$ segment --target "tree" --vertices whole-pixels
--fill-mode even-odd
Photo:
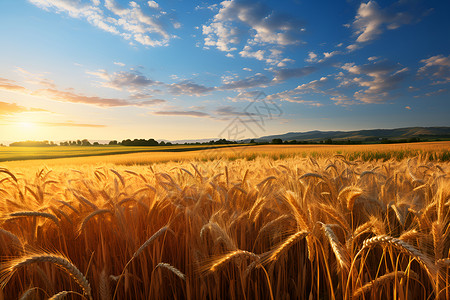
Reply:
[[[283,143],[282,139],[278,138],[274,138],[276,139],[272,139],[272,144],[282,144]]]
[[[91,144],[87,139],[83,139],[81,142],[81,146],[91,146]]]

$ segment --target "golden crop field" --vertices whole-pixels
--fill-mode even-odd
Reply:
[[[68,166],[113,164],[118,165],[141,165],[173,161],[182,162],[198,161],[202,162],[220,159],[234,160],[239,159],[252,160],[258,157],[267,157],[273,159],[281,159],[291,157],[304,157],[325,158],[337,154],[342,154],[352,160],[358,159],[367,160],[387,160],[393,158],[398,160],[418,156],[425,156],[431,160],[450,161],[450,142],[432,142],[395,144],[337,145],[262,145],[248,146],[220,145],[213,148],[206,146],[174,146],[181,149],[192,147],[207,148],[203,150],[172,152],[165,151],[171,147],[119,147],[118,153],[135,150],[138,152],[121,154],[109,154],[108,148],[99,154],[100,147],[64,147],[67,151],[54,151],[61,154],[61,158],[55,155],[53,150],[48,155],[49,159],[17,160],[17,152],[6,154],[7,150],[3,150],[5,159],[10,156],[13,160],[0,162],[1,166],[14,169],[29,168],[40,168],[44,166],[54,167],[59,166]],[[81,149],[76,153],[71,152],[72,148],[84,148],[85,152]],[[68,154],[76,154],[78,157],[67,157]],[[142,152],[146,148],[150,148],[150,152]],[[43,152],[42,146],[40,150],[39,155]],[[95,156],[88,156],[94,152]],[[33,155],[29,153],[28,158]]]
[[[0,169],[0,299],[223,299],[450,299],[450,247],[449,230],[450,180],[449,143],[423,144],[414,145],[302,146],[261,146],[205,152],[130,154],[116,156],[72,158],[44,161],[5,162]]]

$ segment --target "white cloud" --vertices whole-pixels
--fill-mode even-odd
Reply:
[[[88,71],[87,73],[95,76],[102,80],[101,85],[107,87],[114,89],[121,90],[125,89],[132,92],[135,92],[149,86],[161,84],[160,82],[154,81],[148,78],[136,70],[128,71],[115,72],[110,74],[105,70],[97,70],[99,71],[92,72]]]
[[[252,71],[252,69],[245,67],[244,66],[243,70],[248,71]]]
[[[193,82],[189,80],[185,80],[178,83],[175,83],[166,85],[166,86],[171,94],[180,95],[194,95],[199,96],[203,94],[205,94],[214,90],[214,88],[212,87],[207,87]]]
[[[335,95],[337,96],[330,97],[330,100],[334,101],[336,105],[346,106],[358,104],[361,104],[357,102],[349,97],[345,95],[339,94],[340,95]]]
[[[295,60],[287,58],[285,58],[281,60],[277,65],[277,67],[286,67],[287,65],[287,63],[294,63],[295,61]]]
[[[74,18],[84,19],[94,26],[108,32],[122,37],[127,40],[133,39],[142,44],[148,46],[166,46],[172,37],[167,31],[161,23],[162,11],[150,16],[144,13],[139,4],[133,1],[129,2],[129,8],[124,8],[119,5],[113,0],[105,0],[103,7],[100,1],[96,0],[89,2],[85,2],[74,0],[28,0],[33,4],[48,11],[53,11],[59,13],[65,13]]]
[[[287,101],[287,102],[303,104],[318,107],[323,106],[323,103],[317,101],[305,100],[305,95],[315,95],[319,94],[326,95],[333,95],[337,94],[332,90],[324,88],[329,81],[329,77],[322,77],[319,79],[315,80],[299,85],[293,89],[270,95],[268,97],[269,100],[273,100],[278,99],[281,101]]]
[[[307,76],[317,70],[317,68],[309,66],[305,66],[307,67],[291,68],[283,68],[276,70],[274,70],[275,76],[273,80],[276,81],[283,81],[292,78]]]
[[[418,75],[422,76],[425,75],[430,75],[433,79],[438,80],[433,83],[437,84],[450,83],[450,55],[446,57],[443,55],[436,55],[420,61],[420,62],[425,65],[421,67],[418,72]]]
[[[157,2],[153,1],[148,1],[148,6],[151,8],[157,9],[159,8],[159,4]]]
[[[120,62],[114,62],[114,64],[119,66],[123,67],[126,65],[124,63]]]
[[[195,8],[195,10],[199,10],[206,9],[213,11],[217,10],[218,6],[218,4],[214,4],[207,6],[203,6],[197,5]]]
[[[225,52],[236,51],[242,39],[246,39],[246,43],[240,53],[242,57],[249,57],[264,61],[270,64],[278,64],[282,60],[281,55],[281,50],[273,47],[281,47],[300,43],[298,36],[302,31],[301,25],[299,21],[289,16],[271,10],[261,3],[239,0],[231,0],[221,2],[221,8],[209,23],[202,26],[205,44],[206,47],[211,46]],[[250,47],[260,47],[269,45],[268,49],[261,49],[250,51]],[[280,53],[265,54],[273,51]]]
[[[344,75],[337,78],[341,81],[340,87],[345,86],[349,87],[353,85],[359,87],[360,89],[354,93],[354,98],[365,103],[380,103],[394,98],[391,92],[399,88],[400,86],[405,80],[408,73],[408,68],[402,68],[397,64],[393,64],[386,62],[374,62],[376,63],[362,65],[358,66],[353,63],[347,63],[341,66],[342,69],[348,71],[349,76]]]
[[[220,87],[217,89],[224,90],[230,90],[239,89],[237,90],[257,87],[266,87],[273,81],[261,73],[258,73],[254,75],[243,79],[238,80],[228,81]]]
[[[240,41],[238,35],[239,32],[237,28],[231,27],[230,25],[220,22],[214,22],[210,24],[202,26],[202,32],[206,37],[204,38],[205,46],[210,46],[215,47],[221,51],[227,52],[237,50],[237,48],[230,45],[234,44],[238,44]]]
[[[323,54],[325,59],[331,58],[331,57],[341,53],[340,51],[334,51],[330,52],[324,52]]]
[[[243,50],[240,52],[238,53],[242,56],[240,57],[249,58],[254,58],[261,61],[266,59],[265,58],[264,55],[265,55],[265,51],[263,50],[252,51],[251,47],[249,46],[245,46]]]
[[[336,55],[343,54],[341,53],[343,52],[335,50],[337,51],[328,52],[324,52],[323,54],[323,58],[317,61],[320,63],[321,63],[327,60]]]
[[[354,21],[352,25],[354,32],[357,37],[356,42],[359,43],[363,43],[371,41],[377,38],[386,29],[395,29],[405,24],[409,24],[413,21],[413,17],[409,12],[405,11],[394,12],[393,5],[390,7],[382,9],[377,2],[372,0],[366,3],[361,3],[359,7]]]
[[[353,51],[357,50],[358,49],[362,47],[358,44],[351,44],[346,47],[350,52]]]
[[[446,94],[449,90],[445,88],[441,89],[440,89],[426,93],[424,96],[431,97],[431,96],[435,96],[439,95]]]
[[[295,90],[289,90],[278,93],[272,94],[267,96],[268,101],[269,100],[276,100],[288,102],[293,103],[302,104],[312,106],[319,107],[323,106],[322,102],[307,100],[304,99],[305,95],[304,94],[306,93],[302,93],[294,89]]]
[[[240,56],[246,58],[254,58],[261,61],[265,61],[268,64],[272,65],[276,65],[280,67],[286,65],[286,62],[292,62],[293,60],[286,58],[282,58],[282,53],[281,51],[277,49],[273,49],[263,50],[261,49],[257,50],[253,50],[250,46],[246,45],[243,50],[239,52]]]
[[[317,60],[317,54],[315,54],[315,53],[311,51],[311,52],[308,53],[308,58],[304,60],[307,62],[316,62]]]
[[[318,80],[314,80],[308,83],[303,84],[296,87],[295,90],[300,91],[308,91],[321,92],[318,90],[321,86],[322,87],[328,82],[328,78],[326,77],[322,77]]]

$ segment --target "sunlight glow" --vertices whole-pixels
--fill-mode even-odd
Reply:
[[[32,129],[36,127],[36,125],[32,122],[21,122],[17,124],[23,129]]]

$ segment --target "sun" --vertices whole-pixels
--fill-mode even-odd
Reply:
[[[32,122],[19,122],[18,126],[19,125],[22,129],[31,129],[35,128],[35,124]]]

